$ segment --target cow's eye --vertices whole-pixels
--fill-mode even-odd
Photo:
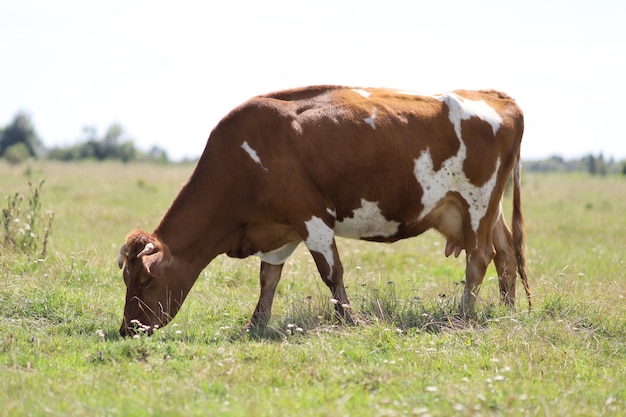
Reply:
[[[147,277],[139,283],[140,288],[143,289],[147,288],[152,282],[153,278],[151,277]]]

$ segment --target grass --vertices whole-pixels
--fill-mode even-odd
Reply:
[[[46,259],[29,256],[0,247],[0,415],[99,415],[349,416],[521,416],[530,415],[619,416],[626,412],[626,261],[623,248],[626,234],[626,178],[617,177],[596,178],[573,175],[525,175],[523,193],[528,239],[528,264],[536,307],[529,313],[522,298],[516,314],[499,305],[494,267],[490,267],[477,305],[478,319],[469,323],[460,321],[454,314],[462,289],[464,261],[443,258],[443,239],[433,233],[391,245],[339,240],[349,294],[359,326],[342,326],[332,321],[330,294],[318,277],[310,256],[300,247],[285,268],[268,330],[246,333],[241,330],[254,309],[258,294],[258,259],[239,260],[219,257],[202,273],[175,322],[150,337],[122,340],[118,335],[125,289],[115,260],[126,233],[135,227],[153,229],[193,167],[187,165],[58,164],[36,163],[27,167],[0,165],[0,195],[28,191],[28,181],[47,180],[41,196],[42,208],[54,210],[55,218]]]

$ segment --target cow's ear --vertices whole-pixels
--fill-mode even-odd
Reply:
[[[144,267],[149,274],[154,277],[159,277],[164,275],[166,267],[169,263],[168,257],[165,251],[159,251],[150,255],[146,255],[141,257]]]
[[[149,274],[154,277],[158,277],[164,275],[166,267],[170,262],[170,257],[168,248],[157,239],[152,237],[142,250],[138,253],[137,258],[141,259],[144,267]]]

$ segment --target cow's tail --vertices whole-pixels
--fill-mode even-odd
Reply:
[[[526,247],[525,237],[524,222],[521,205],[521,159],[519,151],[517,157],[513,177],[514,182],[513,199],[512,221],[514,248],[516,256],[517,268],[527,296],[529,308],[532,308],[532,303],[531,294],[526,271],[525,251]]]

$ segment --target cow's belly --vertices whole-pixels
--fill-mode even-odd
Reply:
[[[361,207],[354,210],[351,217],[346,217],[335,223],[334,232],[337,236],[348,238],[358,239],[385,238],[390,238],[398,233],[400,223],[396,221],[385,218],[376,202],[372,202],[362,199],[361,202]]]
[[[261,260],[267,263],[274,265],[280,265],[284,263],[293,253],[301,242],[299,241],[288,243],[281,247],[271,251],[267,252],[257,252],[255,255],[261,258]]]

